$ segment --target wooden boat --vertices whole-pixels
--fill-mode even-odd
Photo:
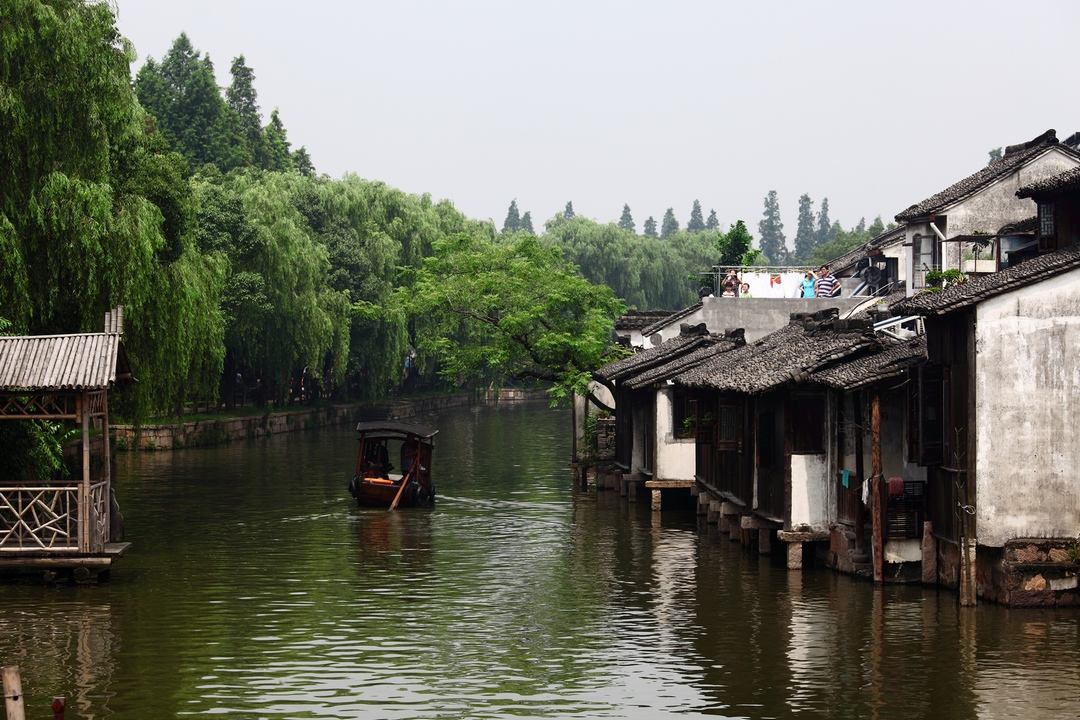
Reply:
[[[400,506],[432,506],[435,498],[435,489],[431,479],[431,462],[436,430],[422,426],[388,421],[358,423],[359,444],[353,477],[349,484],[350,494],[363,506],[386,507],[392,510]],[[390,458],[397,459],[399,463],[396,468]]]

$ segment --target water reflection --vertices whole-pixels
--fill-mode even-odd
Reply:
[[[892,586],[881,589],[813,569],[791,574],[778,562],[747,552],[666,499],[659,517],[608,492],[599,496],[572,492],[566,414],[532,407],[456,410],[441,418],[434,468],[440,495],[436,509],[394,513],[354,508],[344,489],[356,442],[349,431],[324,431],[207,450],[124,456],[116,473],[136,549],[118,565],[110,584],[88,587],[0,586],[0,660],[22,664],[31,717],[42,716],[52,694],[66,694],[75,716],[93,718],[200,716],[324,718],[692,717],[991,718],[1075,716],[1080,682],[1080,634],[1076,611],[1011,611],[985,606],[961,613],[952,594]]]

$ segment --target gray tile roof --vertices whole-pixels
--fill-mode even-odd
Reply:
[[[924,335],[887,346],[879,352],[866,355],[833,366],[813,374],[810,380],[836,389],[853,390],[900,376],[908,369],[923,363],[926,358],[926,340]]]
[[[1060,144],[1057,140],[1055,131],[1051,129],[1041,135],[1026,143],[1008,147],[1002,158],[992,162],[977,172],[955,183],[944,190],[906,209],[894,217],[899,223],[930,215],[980,190],[995,181],[1009,174],[1052,147],[1059,147],[1062,151],[1080,159],[1080,154],[1067,146]]]
[[[961,284],[952,285],[940,292],[924,292],[907,299],[893,306],[893,311],[905,315],[923,315],[930,316],[941,315],[972,306],[986,299],[1023,287],[1076,268],[1080,268],[1080,247],[1075,246],[1063,250],[1034,257],[1007,269],[975,278]]]
[[[1021,198],[1027,198],[1043,194],[1048,194],[1080,189],[1080,166],[1031,183],[1020,188],[1015,194]]]
[[[700,301],[692,305],[660,319],[645,327],[641,331],[643,336],[647,337],[672,324],[692,314],[702,308],[702,303]]]
[[[837,275],[852,268],[862,259],[870,256],[874,251],[903,239],[905,235],[905,227],[901,225],[884,232],[844,254],[827,262],[832,274]]]
[[[745,345],[742,333],[740,332],[732,337],[720,336],[722,337],[711,336],[709,342],[688,352],[676,356],[664,363],[651,368],[639,374],[624,379],[623,381],[628,388],[636,390],[648,387],[654,384],[663,382],[695,367],[712,358]]]
[[[639,330],[659,320],[667,317],[671,315],[673,311],[667,310],[646,310],[644,311],[632,310],[625,313],[615,321],[615,329],[624,331]]]
[[[860,354],[876,351],[882,347],[869,322],[858,320],[823,319],[820,313],[812,319],[805,316],[794,316],[789,324],[750,344],[725,353],[677,376],[675,382],[689,386],[745,393],[760,393],[787,383],[807,380],[812,373]]]
[[[598,376],[610,382],[616,382],[638,374],[713,341],[701,325],[692,329],[684,325],[685,332],[657,346],[642,350],[634,354],[603,366],[595,372]]]

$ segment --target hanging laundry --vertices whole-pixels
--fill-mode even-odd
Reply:
[[[862,502],[864,506],[870,506],[870,485],[868,480],[864,480],[862,483]]]
[[[851,471],[847,469],[841,469],[841,477],[842,485],[845,489],[849,489],[850,485]]]

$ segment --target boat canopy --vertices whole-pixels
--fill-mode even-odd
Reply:
[[[371,421],[358,423],[356,430],[363,436],[373,439],[402,439],[415,438],[430,444],[438,431],[424,426],[388,421]]]

